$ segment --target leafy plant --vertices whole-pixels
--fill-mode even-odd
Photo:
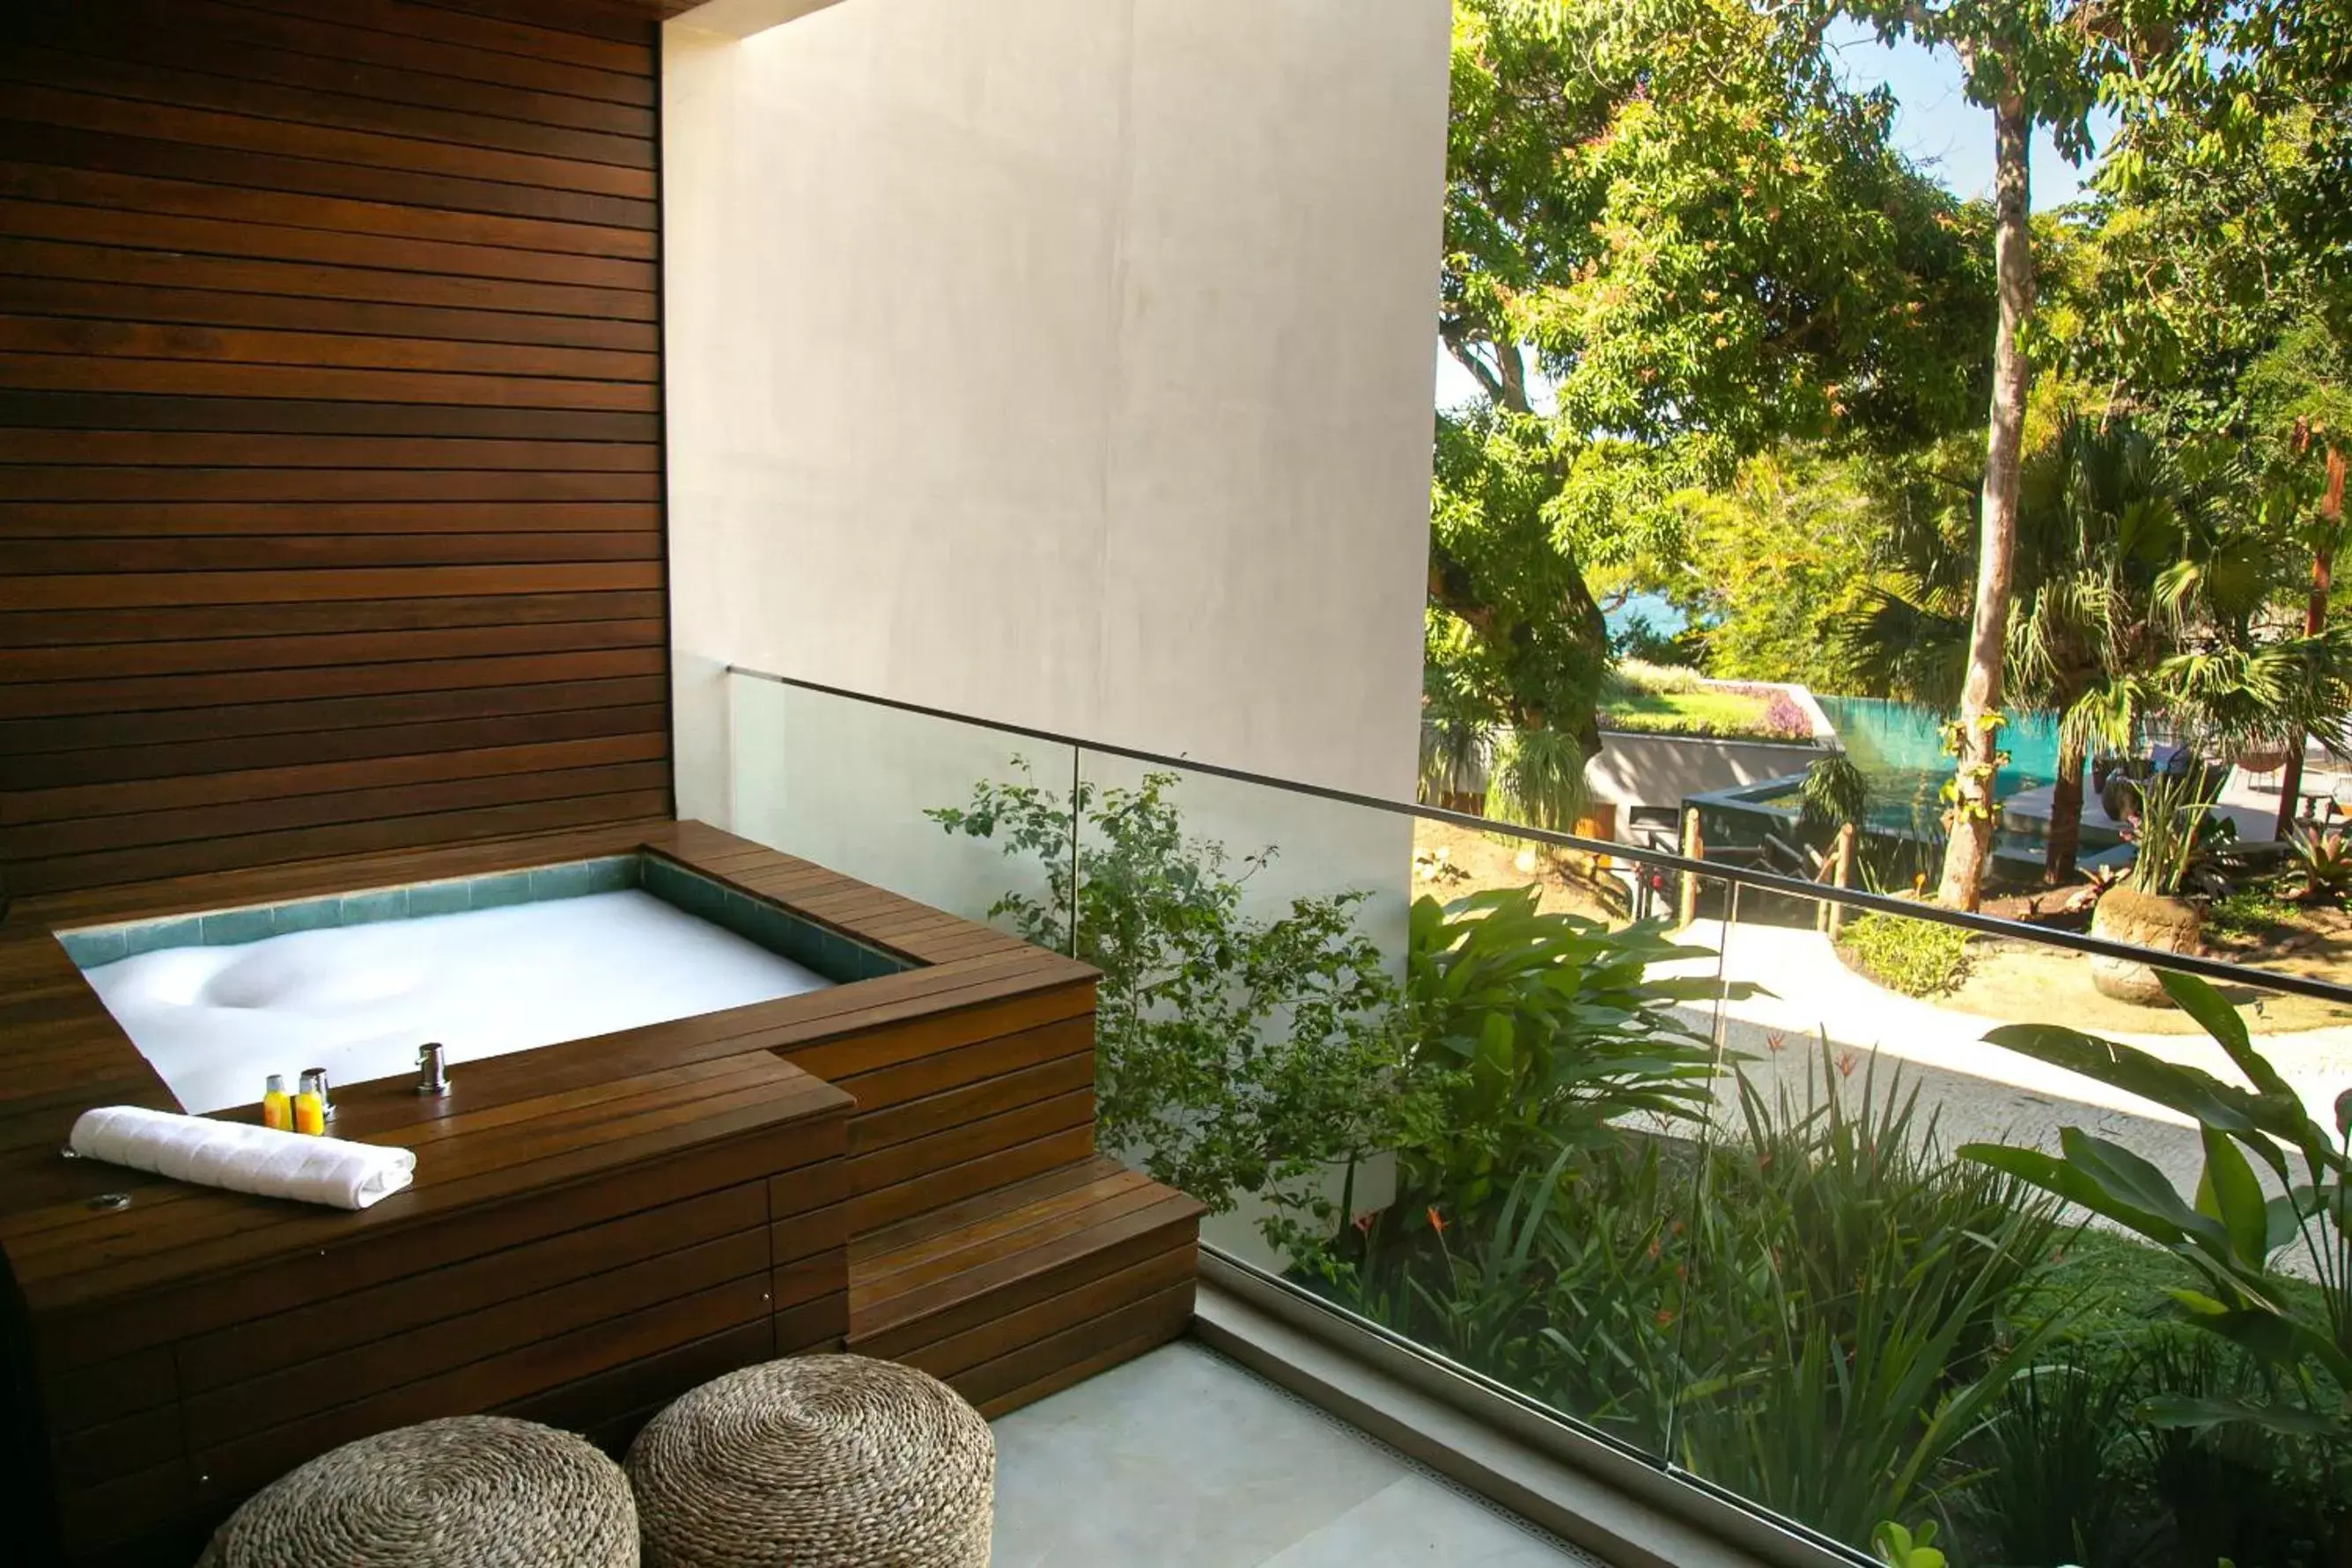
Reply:
[[[2136,1368],[2130,1364],[2092,1366],[2072,1351],[2013,1377],[1965,1456],[1974,1463],[1974,1479],[1961,1494],[1958,1511],[1967,1526],[1967,1537],[1986,1561],[2003,1563],[2077,1563],[2091,1568],[2132,1568],[2147,1531],[2132,1516],[2132,1497],[2123,1475],[2131,1458],[2129,1414],[2136,1396]]]
[[[1610,1136],[1613,1119],[1643,1112],[1669,1121],[1691,1118],[1706,1103],[1716,1068],[1711,1042],[1672,1013],[1671,1004],[1714,995],[1711,979],[1648,979],[1650,966],[1709,955],[1667,939],[1663,921],[1611,930],[1595,920],[1539,910],[1538,887],[1484,891],[1443,905],[1424,895],[1412,908],[1406,993],[1412,1030],[1407,1070],[1435,1094],[1431,1124],[1406,1150],[1412,1188],[1458,1210],[1485,1203],[1523,1172],[1544,1168],[1564,1149],[1589,1147]]]
[[[2337,1528],[2328,1515],[2343,1511],[2341,1444],[2289,1437],[2243,1423],[2200,1427],[2149,1425],[2134,1414],[2128,1425],[2148,1490],[2164,1507],[2179,1559],[2195,1564],[2230,1559],[2285,1568],[2336,1568],[2347,1559],[2333,1539]],[[2142,1339],[2130,1385],[2136,1397],[2163,1401],[2211,1398],[2263,1381],[2266,1374],[2251,1358],[2219,1338],[2160,1322]]]
[[[1488,709],[1459,679],[1449,678],[1444,667],[1433,665],[1426,674],[1416,785],[1417,799],[1423,803],[1444,806],[1450,798],[1471,793],[1488,770],[1494,728]]]
[[[1555,728],[1513,730],[1501,737],[1491,749],[1486,815],[1498,821],[1559,831],[1572,831],[1589,799],[1584,772],[1588,752],[1574,736]]]
[[[2051,1317],[2021,1321],[2011,1312],[2057,1233],[2056,1205],[2032,1197],[2023,1183],[1991,1172],[1971,1172],[1945,1157],[1934,1113],[1921,1114],[1916,1087],[1878,1083],[1874,1057],[1852,1106],[1845,1101],[1854,1058],[1839,1058],[1824,1041],[1811,1102],[1800,1105],[1784,1083],[1769,1101],[1742,1076],[1742,1139],[1711,1153],[1693,1217],[1696,1288],[1687,1307],[1683,1355],[1722,1370],[1685,1393],[1676,1427],[1676,1457],[1691,1470],[1853,1543],[1866,1541],[1875,1525],[1936,1496],[1947,1464],[2036,1353],[2053,1325]]]
[[[2298,913],[2274,878],[2235,888],[2231,894],[2211,900],[2206,908],[2202,931],[2214,937],[2246,937],[2273,941],[2291,932]]]
[[[1932,1546],[1937,1531],[1934,1521],[1923,1521],[1915,1531],[1893,1521],[1882,1521],[1873,1534],[1872,1546],[1882,1563],[1892,1568],[1945,1568],[1947,1554]]]
[[[1346,1228],[1315,1271],[1346,1303],[1518,1389],[1680,1462],[1706,1479],[1861,1544],[1876,1523],[1936,1499],[1964,1441],[1989,1417],[2009,1380],[2032,1361],[2053,1314],[2021,1313],[2032,1274],[2055,1232],[2054,1207],[2011,1178],[1947,1161],[1915,1094],[1866,1072],[1856,1085],[1827,1049],[1811,1093],[1743,1088],[1735,1126],[1698,1141],[1627,1131],[1497,1179],[1492,1201],[1468,1211],[1409,1199]]]
[[[2301,886],[2294,896],[2303,904],[2340,903],[2347,892],[2352,892],[2352,841],[2341,828],[2320,830],[2307,826],[2296,831],[2290,842]]]
[[[1659,695],[1696,693],[1706,688],[1706,679],[1697,670],[1679,665],[1666,665],[1633,658],[1622,659],[1603,679],[1601,692],[1604,702],[1621,702],[1638,695]]]
[[[1966,980],[1971,968],[1968,931],[1929,921],[1881,914],[1867,914],[1853,918],[1844,927],[1840,943],[1869,977],[1907,997],[1928,998],[1955,992]]]
[[[2352,1146],[2352,1090],[2337,1098],[2334,1135],[2309,1118],[2297,1093],[2252,1046],[2243,1021],[2214,988],[2192,977],[2163,971],[2160,981],[2174,1001],[2207,1030],[2252,1087],[2240,1087],[2130,1047],[2053,1025],[2004,1025],[1986,1039],[2195,1118],[2206,1161],[2194,1199],[2183,1197],[2158,1168],[2128,1149],[2071,1126],[2061,1130],[2061,1155],[1997,1145],[1966,1145],[1960,1156],[2013,1176],[2145,1238],[2189,1264],[2204,1286],[2170,1292],[2190,1324],[2233,1343],[2289,1383],[2288,1395],[2258,1398],[2160,1396],[2148,1406],[2149,1418],[2167,1426],[2202,1427],[2243,1422],[2285,1436],[2341,1436],[2352,1432],[2352,1188],[2347,1176],[2347,1146]],[[2294,1245],[2319,1287],[2320,1311],[2311,1312],[2273,1260]],[[2281,1195],[2267,1198],[2253,1167],[2267,1169]]]
[[[1838,750],[1810,763],[1800,788],[1801,819],[1806,828],[1816,832],[1864,821],[1871,802],[1868,779],[1847,754]]]
[[[2126,885],[2153,898],[2176,895],[2193,866],[2222,841],[2234,836],[2234,822],[2215,814],[2209,772],[2200,763],[2181,773],[2161,772],[2137,783],[2137,816],[2132,833],[2137,853]]]
[[[1218,841],[1185,834],[1171,774],[1150,774],[1134,789],[1078,784],[1074,800],[1035,785],[1023,758],[1012,759],[1022,781],[977,783],[968,806],[927,811],[946,831],[1003,841],[1006,854],[1041,862],[1046,894],[1006,894],[988,912],[1028,940],[1072,952],[1101,971],[1097,1012],[1097,1124],[1098,1141],[1221,1212],[1247,1192],[1286,1197],[1286,1182],[1392,1140],[1395,989],[1376,945],[1355,925],[1363,893],[1297,899],[1276,919],[1244,912],[1246,884],[1275,858],[1273,845],[1235,860]]]

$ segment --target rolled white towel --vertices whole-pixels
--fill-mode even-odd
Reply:
[[[357,1210],[404,1188],[413,1182],[415,1159],[411,1151],[133,1107],[96,1108],[78,1117],[68,1142],[76,1155],[197,1184]]]

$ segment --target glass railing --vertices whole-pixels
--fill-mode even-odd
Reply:
[[[1575,1427],[1769,1515],[1831,1555],[1881,1562],[1928,1536],[1954,1566],[2342,1564],[2352,1532],[2352,1326],[2343,1161],[2352,1096],[2352,925],[2343,887],[2286,861],[2231,870],[2227,890],[2179,915],[2201,920],[2200,957],[2152,953],[2091,938],[2082,895],[2046,895],[2036,925],[1950,916],[1895,898],[1173,763],[738,674],[735,710],[737,831],[852,874],[1074,952],[1103,970],[1097,1034],[1100,1146],[1209,1204],[1206,1242],[1549,1408]]]

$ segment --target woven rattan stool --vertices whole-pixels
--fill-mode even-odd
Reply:
[[[633,1568],[638,1560],[635,1510],[627,1479],[617,1466],[583,1438],[532,1423],[499,1417],[469,1416],[433,1421],[354,1441],[310,1461],[254,1496],[215,1534],[197,1568]]]
[[[994,1459],[992,1435],[978,1413],[940,1381],[912,1368],[851,1355],[816,1355],[772,1362],[723,1376],[679,1398],[649,1423],[630,1449],[625,1467],[637,1495],[646,1568],[984,1568],[990,1554]]]

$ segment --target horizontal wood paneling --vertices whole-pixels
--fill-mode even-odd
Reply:
[[[668,768],[659,388],[656,26],[665,0],[94,0],[0,12],[0,889],[11,894],[623,819],[667,809]]]

